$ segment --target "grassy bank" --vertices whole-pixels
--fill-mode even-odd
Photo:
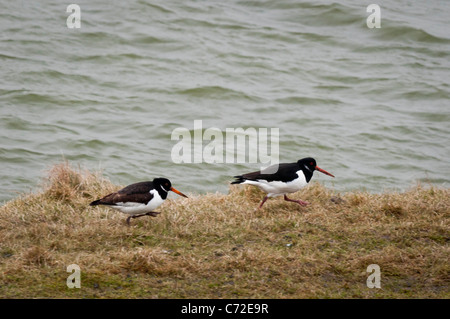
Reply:
[[[157,217],[143,217],[131,221],[131,227],[126,227],[124,214],[102,207],[89,207],[89,202],[120,188],[98,174],[70,167],[66,162],[52,168],[41,192],[22,196],[0,207],[0,298],[309,298],[449,298],[449,236],[450,190],[419,186],[404,193],[369,194],[361,192],[339,194],[316,183],[291,196],[312,203],[305,208],[278,198],[269,200],[261,211],[254,210],[264,195],[256,188],[239,186],[230,188],[229,194],[191,195],[189,199],[177,198],[174,194],[157,210],[163,212]],[[81,267],[81,289],[70,289],[66,286],[67,268],[72,263]],[[371,264],[379,264],[381,272],[381,288],[368,289],[366,268]]]

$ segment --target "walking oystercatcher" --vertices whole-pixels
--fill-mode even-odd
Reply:
[[[309,203],[299,200],[289,199],[286,194],[293,193],[298,191],[308,184],[312,177],[314,170],[316,170],[333,177],[333,175],[326,171],[318,167],[314,158],[307,157],[299,160],[293,163],[286,163],[278,164],[278,169],[274,170],[275,165],[269,167],[264,170],[245,174],[243,175],[234,176],[235,180],[230,184],[248,184],[257,186],[262,190],[267,193],[259,206],[260,209],[268,198],[283,195],[285,200],[288,201],[295,202],[303,206],[307,205]],[[277,171],[274,173],[263,173],[266,171],[270,172]]]
[[[126,214],[130,215],[126,221],[129,226],[130,224],[130,219],[148,215],[151,216],[156,217],[159,212],[153,212],[153,210],[160,206],[167,197],[169,191],[172,191],[183,197],[188,197],[171,186],[171,182],[165,178],[156,178],[151,181],[149,181],[132,184],[116,192],[110,194],[98,200],[91,202],[89,206],[104,205],[109,206]]]

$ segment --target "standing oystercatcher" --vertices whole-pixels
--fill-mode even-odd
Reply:
[[[156,178],[152,181],[149,181],[132,184],[116,192],[110,194],[98,200],[91,202],[89,206],[103,205],[107,205],[124,213],[130,215],[126,221],[129,226],[130,224],[130,219],[148,215],[151,216],[156,217],[159,212],[153,212],[153,210],[160,206],[167,197],[168,191],[172,191],[182,196],[188,197],[171,186],[171,182],[165,178]]]
[[[295,202],[303,206],[307,205],[309,203],[299,200],[289,199],[285,194],[293,193],[298,191],[308,184],[312,177],[314,170],[316,170],[333,177],[333,175],[317,166],[315,159],[308,157],[299,160],[293,163],[286,163],[278,164],[278,170],[274,173],[264,173],[265,170],[270,172],[274,171],[274,165],[269,167],[264,170],[245,174],[244,175],[234,176],[235,180],[230,184],[248,184],[257,186],[267,194],[259,206],[260,209],[268,198],[283,195],[285,200],[288,201]]]

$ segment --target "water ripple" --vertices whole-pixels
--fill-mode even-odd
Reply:
[[[388,189],[404,189],[414,185],[415,181],[429,181],[444,185],[449,183],[450,136],[448,102],[450,95],[450,38],[447,31],[450,6],[441,1],[382,3],[382,29],[367,29],[367,5],[355,0],[333,3],[285,0],[208,2],[188,1],[176,2],[139,0],[82,2],[82,29],[66,29],[67,14],[54,6],[54,1],[44,0],[39,2],[1,1],[0,26],[2,31],[0,55],[0,157],[2,161],[0,200],[6,200],[37,185],[48,167],[64,157],[93,169],[101,168],[107,177],[121,185],[157,176],[167,176],[188,192],[227,192],[230,176],[260,167],[251,163],[197,164],[190,163],[174,164],[170,152],[176,141],[170,139],[173,129],[183,127],[194,135],[193,122],[203,119],[203,132],[208,128],[278,128],[280,132],[280,162],[290,162],[305,156],[314,156],[322,166],[337,176],[333,182],[320,175],[313,178],[339,191],[367,189],[376,193]]]

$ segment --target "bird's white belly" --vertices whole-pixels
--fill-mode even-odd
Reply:
[[[144,214],[152,211],[161,205],[164,201],[156,190],[151,190],[150,193],[153,194],[153,198],[146,204],[139,203],[135,202],[119,202],[114,206],[110,207],[122,212],[126,214],[133,215]]]
[[[269,182],[261,179],[256,181],[247,180],[242,184],[248,184],[257,186],[261,189],[268,194],[268,197],[280,196],[285,194],[297,192],[305,186],[307,185],[307,182],[302,171],[301,170],[297,172],[298,177],[294,180],[289,182],[273,181]]]

